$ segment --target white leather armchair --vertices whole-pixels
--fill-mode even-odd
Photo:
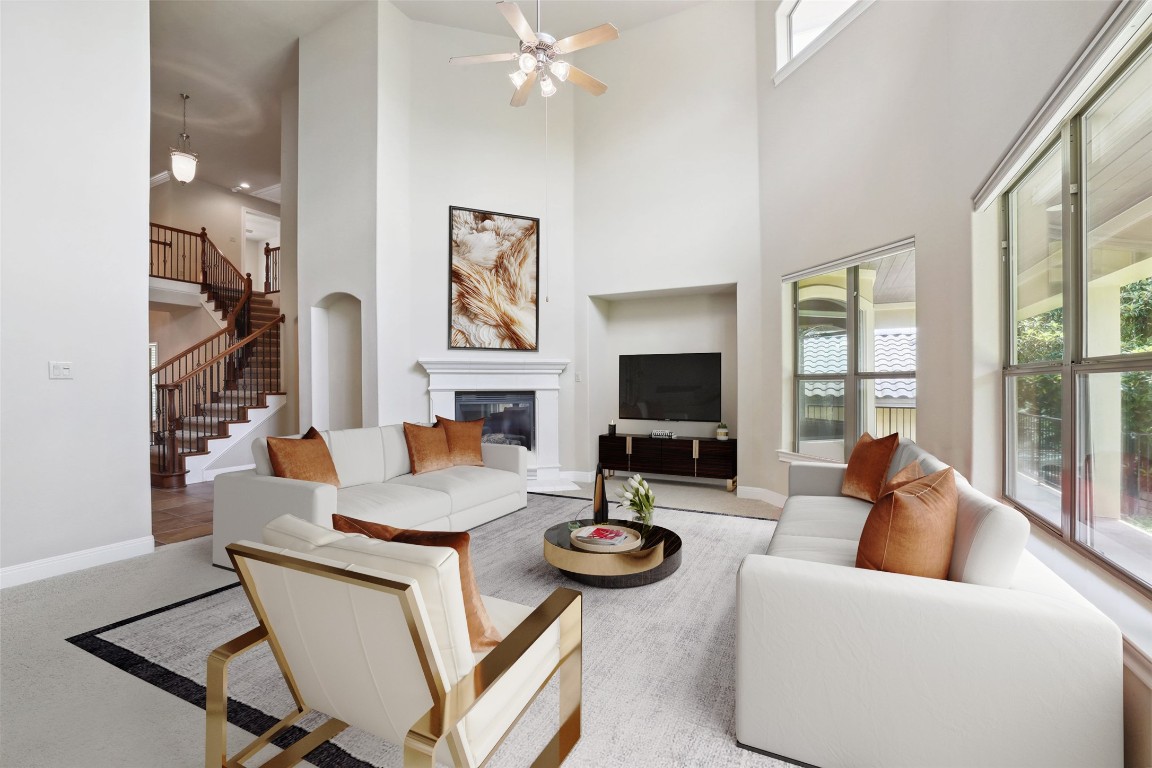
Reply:
[[[266,536],[276,547],[241,541],[226,548],[260,623],[258,627],[215,650],[208,660],[206,768],[239,765],[312,710],[327,714],[331,719],[279,755],[277,765],[289,766],[351,724],[404,748],[404,765],[430,768],[438,762],[469,768],[481,765],[550,678],[559,672],[560,727],[535,764],[558,767],[580,738],[581,670],[581,594],[561,587],[535,609],[485,597],[485,604],[505,639],[478,662],[469,645],[456,552],[450,548],[418,546],[345,535],[286,515],[268,526]],[[230,759],[226,739],[227,668],[234,657],[265,641],[270,645],[297,705],[296,710]]]

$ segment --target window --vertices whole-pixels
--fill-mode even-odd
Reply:
[[[1086,107],[1061,126],[1060,135],[1006,192],[1003,202],[1010,326],[1005,369],[1006,436],[1005,494],[1067,541],[1152,588],[1152,98],[1152,53],[1147,45]]]
[[[797,276],[792,280],[795,336],[795,423],[793,451],[836,461],[846,461],[846,452],[864,431],[880,437],[894,432],[915,439],[915,383],[916,349],[914,248],[909,241],[845,260],[853,265],[816,274]]]
[[[778,79],[787,74],[786,68],[791,61],[797,64],[813,53],[871,4],[872,0],[785,0],[778,6],[776,23],[777,31],[777,63]]]

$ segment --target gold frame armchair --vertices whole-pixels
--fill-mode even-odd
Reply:
[[[264,763],[268,768],[287,768],[352,724],[403,748],[405,767],[420,768],[436,766],[437,760],[465,768],[483,765],[550,679],[559,672],[560,726],[532,766],[560,766],[580,738],[582,682],[582,594],[560,587],[516,625],[498,645],[468,671],[453,667],[436,635],[436,597],[426,604],[421,587],[430,588],[427,572],[418,578],[375,568],[245,542],[229,545],[227,551],[260,625],[216,649],[208,658],[206,768],[237,768],[308,713],[317,710],[330,718],[314,731]],[[231,660],[267,641],[295,701],[296,710],[230,758],[227,754],[227,675]],[[455,553],[449,550],[430,572],[436,577],[459,580]],[[459,594],[444,590],[450,602]],[[421,551],[419,557],[438,556]]]

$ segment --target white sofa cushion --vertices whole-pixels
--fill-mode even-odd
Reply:
[[[451,500],[446,494],[422,488],[392,482],[388,483],[373,483],[338,489],[337,494],[337,512],[348,517],[371,522],[378,522],[404,528],[418,527],[434,520],[448,517],[452,510]]]
[[[1022,514],[974,489],[960,474],[956,472],[956,483],[958,494],[958,509],[955,540],[949,575],[950,580],[995,587],[1011,587],[1030,532],[1030,526]]]
[[[401,484],[439,492],[451,498],[451,511],[455,513],[507,495],[520,493],[523,489],[520,476],[511,472],[476,466],[455,466],[446,469],[415,475],[405,475],[393,479],[389,485]]]
[[[384,454],[384,474],[382,479],[386,481],[411,472],[410,459],[402,423],[380,427],[380,431]]]
[[[370,483],[384,482],[385,476],[384,449],[380,429],[376,427],[328,431],[320,433],[327,443],[340,478],[341,488],[345,488]]]

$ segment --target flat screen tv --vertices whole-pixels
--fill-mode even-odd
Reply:
[[[721,421],[721,353],[683,353],[668,354],[619,355],[619,419],[717,422]]]

